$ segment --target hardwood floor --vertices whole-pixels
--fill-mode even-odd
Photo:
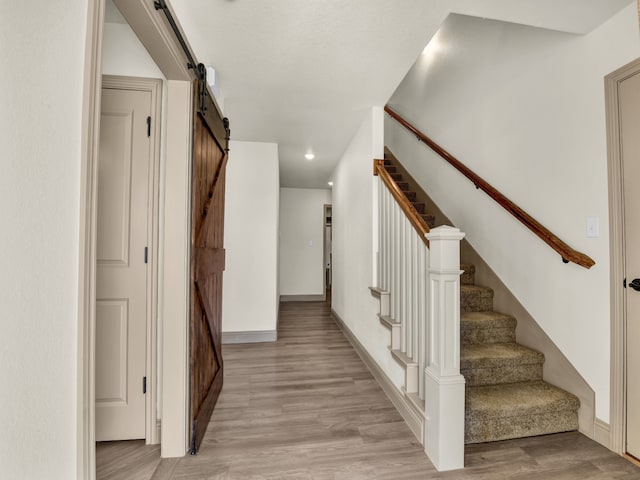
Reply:
[[[144,440],[130,440],[132,441],[100,442],[96,443],[96,479],[101,480],[150,480],[160,461],[160,445],[145,445]]]
[[[287,302],[280,305],[279,340],[275,343],[224,346],[225,384],[198,455],[162,461],[153,480],[240,479],[256,480],[261,479],[350,479],[539,479],[640,479],[640,469],[577,432],[467,446],[464,470],[439,473],[434,469],[417,441],[333,321],[327,304],[323,302]]]

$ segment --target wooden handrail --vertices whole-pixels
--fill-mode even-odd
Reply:
[[[391,193],[402,210],[408,218],[411,224],[427,247],[429,247],[429,242],[425,235],[430,231],[429,227],[410,201],[407,198],[387,171],[384,166],[384,160],[374,159],[374,175],[379,176]]]
[[[423,142],[466,177],[473,182],[477,189],[481,189],[525,226],[557,252],[565,263],[572,262],[589,269],[596,262],[585,254],[573,249],[527,213],[448,152],[389,107],[385,106],[384,110],[399,123],[417,137],[419,141]]]

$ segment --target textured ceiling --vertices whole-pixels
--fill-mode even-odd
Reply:
[[[231,121],[232,140],[275,142],[279,145],[281,186],[326,188],[330,175],[370,106],[383,106],[449,12],[465,14],[575,33],[587,33],[634,0],[171,0],[172,6],[199,61],[215,67],[217,81],[224,104],[224,111]],[[311,150],[317,157],[311,161],[304,160],[304,154]]]

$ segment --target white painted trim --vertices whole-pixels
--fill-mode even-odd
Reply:
[[[594,435],[593,439],[605,447],[611,449],[611,433],[609,424],[597,418],[596,417],[594,424]]]
[[[161,441],[162,435],[162,422],[160,419],[156,419],[155,424],[155,435],[158,441],[157,443],[160,443]]]
[[[403,418],[418,441],[422,444],[424,432],[423,431],[423,420],[415,410],[402,391],[398,389],[378,365],[340,317],[332,308],[331,313],[339,327],[356,352],[362,360],[387,396]]]
[[[150,154],[151,160],[148,183],[147,244],[149,248],[148,267],[148,278],[146,296],[147,313],[146,326],[146,360],[145,370],[147,377],[147,393],[145,399],[145,434],[146,444],[156,444],[160,442],[157,432],[157,400],[158,396],[157,385],[157,360],[158,342],[157,338],[158,288],[158,258],[159,186],[161,132],[162,80],[158,79],[122,76],[102,75],[102,87],[123,90],[133,90],[151,93],[151,110],[152,126],[150,142]]]
[[[624,375],[625,369],[625,325],[624,292],[622,281],[625,275],[624,262],[624,211],[620,141],[620,133],[618,99],[618,86],[621,81],[640,70],[640,58],[605,76],[605,89],[607,132],[609,200],[610,267],[611,329],[610,434],[609,449],[624,455],[626,440],[626,384]]]
[[[222,344],[233,344],[256,343],[265,343],[277,341],[277,330],[267,330],[265,331],[251,331],[229,332],[222,332]]]
[[[102,46],[105,4],[105,0],[88,1],[86,44],[85,48],[82,123],[82,131],[79,222],[78,283],[78,341],[77,364],[77,416],[76,465],[77,479],[94,480],[96,475],[95,460],[95,355],[96,251],[97,174],[100,123]]]
[[[153,0],[112,0],[135,33],[167,80],[195,80],[195,72],[187,68],[188,61],[169,24],[163,12],[155,9]],[[189,45],[188,39],[181,27],[177,16],[174,12],[168,0],[167,5],[182,34],[183,38],[193,53],[193,49]]]
[[[192,82],[169,80],[167,87],[167,127],[165,176],[164,245],[162,312],[163,323],[162,346],[162,423],[163,427],[161,453],[163,458],[184,456],[188,449],[189,408],[188,403],[188,333],[190,277],[190,222],[192,100]]]
[[[289,302],[310,301],[308,302],[315,301],[325,301],[325,295],[280,295],[280,302]]]

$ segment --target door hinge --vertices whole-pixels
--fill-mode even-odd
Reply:
[[[623,283],[623,287],[626,288],[627,288],[627,285],[626,278],[624,278]]]
[[[147,264],[148,262],[148,248],[149,247],[145,246],[144,253],[144,263]]]
[[[151,116],[148,116],[147,119],[147,135],[149,139],[151,135]]]
[[[143,378],[143,394],[146,394],[147,390],[147,378],[145,375]]]

